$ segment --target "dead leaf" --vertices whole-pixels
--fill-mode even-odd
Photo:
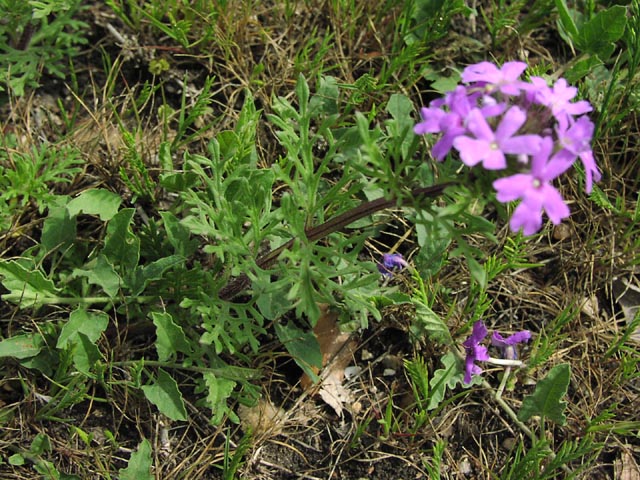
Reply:
[[[612,284],[612,288],[615,300],[621,308],[627,324],[631,323],[640,308],[640,281],[638,276],[633,273],[627,276],[615,278]],[[640,329],[637,329],[630,337],[633,341],[640,343]]]
[[[614,464],[615,474],[615,478],[619,480],[640,480],[640,470],[636,462],[632,453],[627,450],[623,451],[620,459],[616,460]]]
[[[338,416],[342,415],[343,405],[352,403],[353,397],[351,393],[343,384],[345,376],[345,369],[352,362],[356,344],[349,333],[341,332],[338,323],[338,314],[330,310],[328,305],[320,305],[321,314],[315,327],[314,332],[319,343],[322,356],[323,369],[320,375],[320,382],[314,386],[312,381],[305,373],[301,380],[301,384],[304,389],[317,388],[317,392],[325,403],[326,403],[335,411]]]

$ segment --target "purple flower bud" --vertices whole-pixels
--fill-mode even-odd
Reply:
[[[409,266],[408,264],[401,254],[396,253],[394,254],[384,254],[383,256],[382,263],[378,263],[378,269],[381,274],[388,277],[392,276],[394,270],[400,270]]]

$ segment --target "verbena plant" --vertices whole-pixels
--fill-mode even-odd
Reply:
[[[116,367],[129,368],[126,386],[139,392],[172,420],[186,420],[187,413],[176,378],[180,371],[194,376],[201,402],[212,409],[212,422],[219,423],[227,416],[237,420],[227,401],[233,396],[250,403],[258,395],[257,372],[247,367],[272,322],[278,338],[309,375],[322,362],[318,343],[311,332],[324,302],[340,313],[344,329],[365,328],[371,319],[379,319],[381,306],[402,302],[414,304],[424,334],[451,348],[430,381],[414,387],[424,415],[441,406],[448,388],[481,382],[479,362],[494,361],[509,368],[522,365],[515,355],[516,345],[532,338],[528,331],[506,338],[494,333],[491,343],[503,358],[491,358],[482,343],[488,332],[481,322],[475,322],[461,358],[446,324],[431,309],[431,299],[422,282],[437,271],[445,255],[465,257],[473,282],[473,320],[480,320],[486,306],[486,282],[503,270],[524,264],[517,251],[523,237],[514,239],[514,256],[502,265],[498,260],[481,265],[482,253],[465,240],[476,233],[492,240],[493,225],[482,213],[493,206],[506,216],[513,200],[521,200],[509,219],[512,230],[530,235],[541,229],[543,211],[556,225],[569,215],[568,207],[552,183],[580,159],[588,192],[600,174],[589,149],[595,124],[586,116],[591,106],[574,100],[577,91],[562,79],[550,87],[542,77],[520,80],[525,64],[511,61],[501,68],[485,62],[465,69],[460,86],[421,110],[422,121],[415,125],[413,104],[405,95],[392,95],[384,106],[383,121],[361,113],[343,115],[343,93],[334,77],[320,77],[313,95],[304,76],[298,77],[294,99],[275,98],[271,114],[263,118],[248,91],[236,127],[213,138],[205,155],[184,152],[180,171],[173,170],[171,156],[184,144],[166,142],[159,148],[165,170],[159,180],[160,187],[179,196],[172,208],[151,219],[138,219],[133,208],[122,208],[119,196],[94,188],[74,198],[50,195],[38,202],[49,210],[39,243],[17,258],[1,260],[0,270],[7,300],[29,309],[44,309],[54,305],[73,305],[68,317],[44,326],[37,333],[18,331],[0,343],[0,356],[17,358],[23,365],[58,379],[70,379],[72,370],[79,372],[76,397],[58,391],[47,416],[82,399],[89,382],[99,382],[108,390]],[[416,291],[406,296],[380,286],[380,278],[409,265],[398,253],[386,255],[381,265],[366,255],[365,240],[380,233],[388,207],[400,207],[415,224],[421,253],[416,260]],[[534,414],[562,424],[569,370],[563,366],[551,372],[517,414],[501,403],[523,430],[530,432],[524,423]],[[119,334],[155,333],[155,358],[107,358],[104,345]],[[256,148],[257,126],[266,119],[276,131],[281,154],[267,169],[260,165]],[[78,236],[78,221],[89,219],[105,231],[99,242]],[[434,167],[419,134],[440,134],[430,152],[436,160],[449,160]],[[111,325],[103,309],[126,321],[126,325]],[[154,186],[144,175],[139,194],[148,194]],[[415,363],[413,380],[418,385],[421,368]],[[72,174],[73,161],[60,170]],[[417,10],[412,18],[419,21],[425,17]],[[475,170],[462,169],[456,158]],[[40,189],[26,195],[39,199]]]
[[[75,17],[82,4],[81,0],[50,0],[36,1],[14,0],[1,0],[0,11],[3,21],[0,25],[0,76],[0,89],[7,90],[18,96],[24,95],[26,88],[38,87],[38,80],[43,71],[60,78],[65,78],[69,58],[77,53],[77,46],[88,43],[83,34],[89,26]]]

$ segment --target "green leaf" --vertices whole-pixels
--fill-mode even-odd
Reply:
[[[66,205],[50,205],[48,215],[43,224],[41,238],[41,246],[48,252],[55,249],[66,250],[73,242],[76,238],[76,220],[69,215]],[[68,197],[56,197],[57,203],[68,199]]]
[[[131,290],[133,296],[141,295],[150,282],[160,280],[164,277],[164,273],[173,267],[184,263],[184,257],[177,255],[172,255],[170,256],[161,258],[143,266],[137,266],[134,271],[133,275],[127,279],[127,285]]]
[[[174,323],[172,316],[168,313],[151,312],[152,321],[156,327],[156,347],[159,361],[165,361],[171,358],[178,352],[182,352],[188,354],[192,352],[192,347],[184,333],[183,328]]]
[[[615,5],[607,9],[599,12],[588,21],[582,25],[577,36],[574,40],[577,48],[584,52],[596,55],[605,62],[611,55],[615,48],[615,42],[619,40],[622,36],[626,27],[627,19],[627,9],[623,6],[619,5]]]
[[[92,343],[96,343],[102,333],[107,329],[109,318],[107,314],[103,312],[95,313],[91,313],[79,308],[71,313],[68,321],[62,329],[55,348],[62,349],[66,348],[69,342],[77,342],[79,339],[78,335],[82,334]]]
[[[45,433],[40,433],[36,435],[31,444],[29,452],[34,455],[38,456],[42,455],[47,452],[52,452],[52,446],[49,438]]]
[[[183,421],[187,421],[187,414],[182,397],[181,393],[176,382],[168,373],[159,368],[157,378],[155,383],[141,387],[147,399],[158,408],[160,412],[172,420]]]
[[[84,270],[79,268],[73,270],[72,278],[82,277],[86,277],[90,284],[98,285],[110,298],[114,298],[117,294],[120,288],[122,282],[120,277],[112,265],[104,254],[99,254],[97,259],[89,263]]]
[[[19,359],[23,359],[33,357],[39,354],[43,346],[44,341],[40,334],[20,334],[0,341],[0,358],[7,357],[11,357]]]
[[[125,270],[133,270],[138,264],[140,252],[140,239],[134,235],[130,228],[135,210],[130,208],[124,209],[117,213],[109,222],[105,239],[105,244],[102,252],[111,263],[116,266],[120,266]]]
[[[556,7],[558,11],[560,23],[564,30],[568,35],[571,40],[575,40],[578,34],[578,30],[576,25],[570,13],[567,5],[565,0],[555,0]]]
[[[51,280],[46,278],[42,272],[38,270],[30,270],[15,260],[4,260],[0,259],[0,274],[3,278],[2,283],[11,293],[2,295],[2,298],[17,304],[24,308],[39,305],[43,300],[57,296],[57,290]]]
[[[429,338],[439,343],[450,346],[453,342],[449,328],[443,320],[427,305],[418,298],[414,298],[412,302],[416,309],[415,319],[412,325],[412,331],[416,336],[421,337],[425,335]]]
[[[312,331],[303,331],[291,322],[285,325],[275,322],[275,329],[279,339],[291,355],[295,361],[312,380],[317,381],[318,377],[311,367],[322,368],[322,355],[318,341],[316,337]]]
[[[152,462],[152,448],[150,442],[146,439],[144,439],[138,446],[137,451],[132,454],[129,460],[127,467],[119,470],[119,480],[153,480],[155,477],[151,474]]]
[[[212,422],[214,424],[220,424],[224,418],[224,415],[233,413],[229,408],[227,404],[227,400],[231,395],[236,385],[235,381],[223,378],[216,377],[213,373],[205,373],[203,376],[205,383],[208,389],[206,400],[213,413]]]
[[[97,362],[103,359],[103,357],[97,346],[85,335],[79,332],[77,335],[77,342],[73,352],[73,362],[78,371],[89,377],[93,378],[92,369]]]
[[[175,254],[180,255],[186,258],[192,255],[196,250],[198,246],[198,240],[194,238],[191,238],[189,229],[181,223],[177,217],[169,212],[165,211],[160,213],[167,235],[167,239],[174,249]]]
[[[526,396],[523,401],[522,406],[518,414],[518,418],[523,422],[529,419],[533,416],[538,416],[545,417],[560,425],[566,424],[566,417],[563,413],[568,403],[561,399],[566,395],[568,389],[570,378],[570,364],[562,364],[556,366],[551,369],[545,378],[539,381],[533,394]]]
[[[81,213],[99,216],[102,221],[110,221],[117,213],[122,200],[119,195],[103,189],[91,189],[85,191],[68,203],[66,207],[70,217],[74,217]]]
[[[464,379],[464,375],[459,365],[458,359],[451,351],[441,358],[444,368],[435,371],[429,383],[431,393],[427,409],[430,410],[437,408],[444,398],[447,388],[451,389],[455,388],[457,384],[462,383]]]

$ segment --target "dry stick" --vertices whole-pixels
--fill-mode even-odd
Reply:
[[[342,229],[352,223],[376,212],[393,207],[397,204],[398,198],[388,199],[381,198],[366,202],[352,209],[334,217],[321,225],[305,229],[305,236],[307,241],[314,242]],[[251,280],[246,273],[230,280],[218,293],[219,298],[223,300],[231,300],[249,286]],[[295,244],[295,237],[284,244],[260,257],[256,261],[256,265],[262,269],[266,269],[276,262],[282,252],[289,249]],[[441,194],[445,188],[455,184],[455,182],[447,182],[442,184],[413,189],[410,193],[413,198],[428,197],[435,197]]]

